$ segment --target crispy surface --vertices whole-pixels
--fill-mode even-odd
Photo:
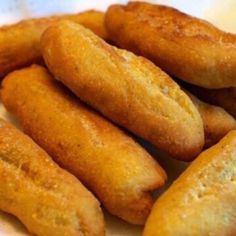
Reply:
[[[39,66],[34,66],[29,68],[24,69],[11,73],[4,79],[1,93],[3,102],[7,109],[13,113],[20,121],[26,133],[27,133],[53,157],[55,161],[75,175],[87,186],[94,192],[105,206],[111,213],[120,217],[129,222],[136,224],[143,224],[148,216],[153,203],[150,191],[158,188],[164,184],[166,177],[164,170],[160,167],[144,149],[119,129],[84,105],[59,83],[53,80],[45,69]]]
[[[185,83],[185,86],[186,88],[197,96],[198,96],[203,100],[209,103],[217,105],[222,107],[228,112],[236,119],[236,88],[218,89],[214,90],[206,89],[200,87],[187,85],[187,87]]]
[[[218,144],[203,152],[186,170],[156,202],[146,224],[143,236],[198,236],[200,235],[205,236],[209,235],[220,236],[236,235],[236,227],[235,223],[236,219],[236,202],[235,204],[236,193],[236,131],[231,131],[228,135],[221,140]]]
[[[170,77],[149,61],[142,57],[138,57],[127,51],[118,49],[109,45],[84,27],[68,21],[63,21],[52,26],[43,34],[42,41],[42,50],[45,61],[52,73],[75,93],[80,98],[97,109],[106,116],[115,122],[125,127],[134,133],[150,141],[161,149],[168,152],[175,157],[182,160],[191,160],[199,153],[202,147],[204,140],[202,121],[198,112],[188,97]]]
[[[236,123],[235,119],[222,108],[221,107],[212,105],[204,102],[200,100],[188,91],[185,91],[189,97],[190,97],[194,104],[197,108],[202,118],[204,127],[205,139],[205,147],[209,147],[215,144],[221,139],[230,131],[236,129]]]
[[[100,236],[105,235],[103,216],[98,202],[90,192],[73,176],[56,165],[49,156],[28,137],[0,118],[0,209],[14,215],[20,219],[33,235],[50,236]]]
[[[97,11],[90,10],[79,14],[71,15],[57,16],[44,18],[34,19],[22,21],[16,24],[2,27],[0,29],[0,77],[15,69],[37,62],[41,60],[41,56],[39,44],[39,40],[42,33],[46,28],[54,22],[62,19],[66,19],[71,20],[74,22],[82,24],[87,27],[93,31],[102,38],[107,39],[107,34],[104,25],[104,13]]]
[[[105,24],[111,39],[121,47],[128,49],[138,54],[148,58],[165,71],[186,81],[207,88],[224,88],[234,86],[236,87],[236,36],[219,30],[208,22],[189,16],[171,7],[140,2],[132,2],[125,6],[119,5],[114,5],[109,8],[105,17]]]

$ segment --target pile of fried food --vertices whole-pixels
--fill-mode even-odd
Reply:
[[[32,234],[43,236],[95,236],[105,235],[105,226],[100,203],[112,214],[132,224],[145,225],[143,236],[183,236],[206,235],[223,236],[236,234],[236,131],[236,104],[236,35],[223,32],[207,22],[190,16],[170,7],[140,2],[133,2],[126,5],[111,5],[106,12],[89,11],[78,14],[28,20],[9,26],[5,26],[0,29],[0,73],[3,78],[1,88],[1,99],[7,110],[17,117],[23,128],[25,135],[3,119],[0,120],[0,209],[16,216]],[[166,172],[150,154],[134,140],[131,134],[139,136],[180,161],[193,161],[181,175],[155,202],[152,193],[163,186],[168,178]]]

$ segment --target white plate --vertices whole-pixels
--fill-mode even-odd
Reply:
[[[76,12],[92,8],[96,9],[105,10],[107,6],[113,3],[124,3],[128,1],[122,0],[118,1],[114,0],[98,0],[94,1],[82,0],[52,0],[48,1],[44,0],[0,0],[0,24],[8,24],[26,18],[44,16],[52,14],[58,14]],[[236,0],[201,0],[203,1],[195,0],[154,0],[149,2],[161,3],[173,6],[185,12],[208,20],[224,30],[236,33]],[[107,236],[137,236],[141,235],[142,227],[133,226],[122,221],[106,213],[105,214],[107,229]],[[29,235],[29,234],[22,224],[15,218],[7,214],[0,212],[0,236],[16,236]],[[186,168],[187,164],[173,160],[157,152],[155,148],[148,146],[148,150],[157,158],[160,163],[166,170],[168,174],[169,180],[166,187]],[[17,125],[16,121],[10,116],[0,104],[0,116],[8,120]]]

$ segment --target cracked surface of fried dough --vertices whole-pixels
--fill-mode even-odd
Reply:
[[[136,224],[143,224],[147,217],[153,204],[153,200],[150,192],[158,188],[164,184],[166,177],[164,170],[157,163],[147,152],[125,133],[83,104],[58,82],[52,79],[47,70],[39,66],[34,66],[29,68],[24,69],[11,73],[4,79],[1,93],[3,102],[7,109],[17,117],[23,126],[24,130],[28,134],[53,157],[55,161],[79,178],[89,189],[95,193],[107,209],[113,214],[129,222]]]
[[[49,68],[56,78],[62,82],[68,87],[80,98],[98,110],[113,121],[123,126],[138,135],[148,140],[161,149],[169,153],[178,159],[185,160],[192,160],[201,150],[204,140],[202,121],[197,110],[188,97],[170,77],[149,61],[142,57],[138,57],[131,53],[125,50],[121,50],[106,43],[84,27],[68,21],[61,22],[50,27],[42,36],[42,51],[45,61]]]
[[[0,118],[0,209],[4,211],[12,214],[19,218],[29,231],[35,235],[44,236],[101,236],[105,235],[105,230],[102,212],[96,199],[76,178],[55,164],[45,151],[44,151],[27,136],[5,121]]]
[[[209,147],[215,144],[226,135],[229,131],[234,130],[236,129],[236,122],[234,118],[222,108],[221,107],[212,105],[204,102],[200,100],[192,94],[189,92],[185,90],[185,91],[189,97],[190,97],[194,104],[197,108],[202,118],[204,127],[205,139],[205,147]]]
[[[235,201],[236,195],[236,131],[231,131],[217,144],[209,149],[200,154],[184,172],[156,202],[148,219],[145,228],[143,236],[207,236],[211,235],[218,236],[230,236],[236,234],[236,227],[235,223],[236,219],[236,205]]]
[[[206,21],[192,17],[170,7],[141,2],[132,2],[125,5],[114,5],[109,8],[105,17],[105,25],[112,40],[118,45],[123,48],[128,49],[151,60],[158,66],[168,73],[193,84],[208,88],[217,88],[236,87],[236,35],[224,32],[218,29]]]
[[[46,28],[54,22],[63,19],[67,19],[77,23],[79,23],[90,29],[102,38],[107,39],[107,34],[104,25],[104,13],[97,11],[90,10],[79,14],[59,16],[55,16],[35,19],[25,20],[13,25],[6,26],[0,27],[0,77],[4,76],[4,75],[13,70],[36,62],[41,61],[41,56],[39,44],[39,40],[41,35]]]

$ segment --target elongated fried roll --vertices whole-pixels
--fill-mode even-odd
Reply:
[[[84,27],[69,21],[63,21],[50,27],[42,36],[42,50],[45,61],[52,73],[75,93],[80,98],[98,110],[113,121],[125,127],[134,133],[148,140],[161,149],[182,160],[192,160],[201,150],[204,140],[203,128],[202,121],[198,112],[189,98],[169,76],[163,72],[149,61],[142,57],[138,57],[129,52],[109,45]]]
[[[29,68],[24,69],[11,73],[4,79],[1,93],[3,102],[7,109],[14,114],[20,121],[26,133],[27,133],[53,157],[55,161],[75,175],[90,189],[94,192],[109,211],[113,214],[120,217],[129,222],[136,224],[143,224],[147,217],[153,204],[153,200],[150,193],[153,190],[158,188],[164,184],[166,177],[165,172],[151,156],[132,139],[119,129],[84,105],[59,83],[51,78],[46,69],[39,66],[34,66]]]
[[[125,5],[114,5],[109,8],[105,16],[105,24],[111,39],[118,45],[123,48],[128,49],[140,55],[147,57],[166,72],[190,83],[209,88],[217,88],[236,87],[236,35],[223,32],[206,21],[195,18],[185,14],[171,7],[140,2],[132,2]]]
[[[236,120],[236,88],[216,89],[213,90],[209,89],[205,89],[200,87],[188,85],[185,84],[185,87],[194,94],[203,100],[209,103],[223,107],[227,112],[229,112]]]
[[[223,236],[236,235],[236,201],[235,203],[236,195],[236,131],[232,131],[217,144],[201,154],[156,202],[147,221],[143,236],[175,236],[179,235],[183,236],[208,236],[206,235]]]
[[[236,122],[234,118],[222,108],[221,107],[212,105],[204,102],[200,100],[188,91],[185,91],[189,97],[190,97],[194,104],[197,108],[202,118],[204,127],[205,139],[205,147],[209,147],[215,144],[221,139],[230,131],[236,129]]]
[[[43,18],[26,20],[13,25],[5,26],[0,28],[0,77],[15,69],[40,61],[41,57],[39,42],[40,37],[43,31],[50,25],[54,22],[63,19],[67,19],[72,21],[78,23],[82,24],[90,29],[102,38],[107,39],[107,34],[104,25],[104,13],[98,11],[94,11],[90,10],[79,14],[59,16]]]
[[[92,194],[73,176],[55,164],[46,152],[36,145],[31,139],[8,123],[0,118],[0,209],[4,211],[12,214],[19,218],[29,231],[35,235],[44,236],[101,236],[105,234],[103,215],[98,202]]]

